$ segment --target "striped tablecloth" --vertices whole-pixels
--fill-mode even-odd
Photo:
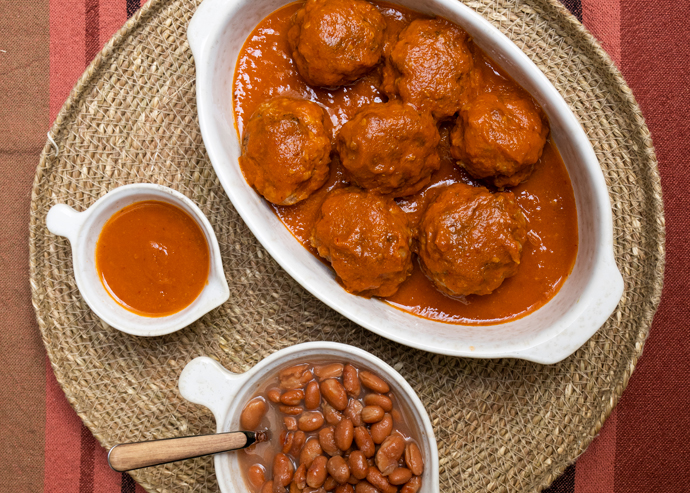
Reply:
[[[48,129],[79,75],[112,34],[140,7],[139,0],[33,0],[29,2],[0,1],[0,237],[0,487],[3,492],[109,493],[144,492],[128,475],[115,473],[107,467],[106,453],[76,416],[58,385],[46,357],[32,310],[28,280],[28,222],[31,182]],[[619,404],[587,452],[548,491],[585,493],[690,492],[690,218],[690,27],[690,0],[563,0],[564,4],[596,36],[624,74],[644,112],[656,146],[661,171],[667,226],[667,262],[664,294],[645,351]]]

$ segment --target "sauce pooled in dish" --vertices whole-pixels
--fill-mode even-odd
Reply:
[[[478,48],[462,27],[440,17],[432,18],[397,5],[359,0],[309,0],[281,7],[257,25],[240,52],[234,73],[233,106],[237,130],[244,143],[242,160],[253,159],[273,181],[289,185],[290,203],[274,198],[254,182],[243,167],[247,182],[268,200],[278,217],[303,246],[333,267],[338,282],[351,294],[377,297],[399,309],[418,316],[448,323],[486,325],[514,321],[542,307],[558,293],[574,267],[578,249],[577,209],[570,176],[550,135],[548,118],[534,99]],[[274,106],[288,98],[301,106],[319,105],[328,116],[314,134],[332,133],[330,160],[323,158],[327,144],[316,153],[307,127],[298,131],[297,112],[281,112],[279,137],[269,139],[254,131],[269,104]],[[393,217],[407,216],[405,227],[375,212],[373,193],[381,196]],[[359,204],[346,200],[357,195]]]
[[[95,261],[98,274],[106,290],[116,302],[128,310],[143,316],[156,317],[171,315],[184,309],[196,299],[206,284],[210,266],[209,249],[205,235],[194,219],[181,209],[165,202],[151,200],[134,203],[116,212],[105,224],[100,234],[96,247]]]

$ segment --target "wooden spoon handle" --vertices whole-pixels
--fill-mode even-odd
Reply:
[[[111,468],[118,472],[122,472],[216,453],[243,448],[252,444],[256,441],[254,432],[230,432],[209,435],[195,436],[167,439],[117,445],[111,448],[108,455],[108,461]]]

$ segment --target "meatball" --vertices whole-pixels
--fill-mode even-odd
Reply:
[[[440,120],[454,115],[467,100],[470,75],[473,64],[467,33],[455,25],[443,19],[419,19],[412,22],[400,33],[387,62],[390,66],[384,69],[382,88],[390,97],[400,96],[403,101],[411,104],[421,111],[430,111],[435,118]]]
[[[475,187],[458,183],[446,188],[431,202],[423,215],[420,226],[418,251],[423,271],[441,291],[451,296],[482,295],[489,294],[501,285],[504,279],[516,274],[521,259],[522,245],[526,239],[526,221],[511,192],[490,193],[485,187]]]
[[[247,182],[269,201],[278,205],[291,205],[305,199],[327,181],[329,174],[330,153],[332,149],[330,121],[326,112],[322,107],[313,102],[285,97],[281,97],[261,104],[250,119],[244,131],[242,146],[242,154],[239,159],[241,168]]]
[[[429,183],[431,174],[440,168],[440,160],[437,149],[441,137],[430,114],[420,114],[412,107],[397,101],[387,103],[370,105],[359,112],[341,128],[337,139],[336,146],[342,164],[349,173],[351,180],[360,187],[393,197],[399,197],[416,193]]]
[[[363,0],[307,0],[306,5],[294,15],[288,37],[294,61],[299,72],[309,85],[332,87],[343,85],[354,81],[366,73],[378,63],[381,58],[386,24],[383,16],[373,5]]]
[[[541,157],[549,130],[547,119],[529,96],[512,91],[482,93],[462,109],[451,134],[451,153],[473,177],[492,181],[496,187],[516,186],[530,176],[535,164]]]
[[[402,283],[412,272],[411,244],[412,238],[406,215],[392,199],[354,188],[347,188],[334,191],[329,194],[323,204],[312,232],[311,243],[321,256],[330,261],[339,281],[347,291],[367,297],[376,296],[386,297],[394,294]]]

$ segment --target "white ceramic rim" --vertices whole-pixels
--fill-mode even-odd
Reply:
[[[244,405],[264,381],[267,374],[272,374],[279,369],[306,359],[320,357],[348,361],[368,367],[387,380],[398,397],[406,402],[418,430],[420,445],[425,461],[421,493],[435,493],[439,491],[439,462],[437,444],[429,416],[414,390],[394,368],[375,356],[357,347],[331,342],[310,342],[292,346],[276,352],[265,358],[245,373],[237,374],[226,369],[216,361],[207,357],[198,357],[187,364],[180,375],[178,384],[181,395],[188,401],[208,407],[215,416],[217,433],[239,430],[239,416]],[[237,462],[232,452],[214,455],[214,465],[220,488],[223,493],[245,493],[246,489],[236,489],[233,484],[233,478],[241,476]],[[242,477],[239,484],[245,484]]]
[[[47,227],[53,233],[68,238],[72,247],[73,266],[77,286],[83,298],[95,314],[109,325],[125,333],[140,336],[159,336],[174,332],[187,326],[211,310],[219,306],[229,298],[229,290],[223,269],[219,245],[211,224],[195,203],[181,193],[167,187],[155,184],[131,184],[118,187],[101,197],[85,211],[81,213],[64,204],[57,204],[51,208],[46,218]],[[130,204],[142,200],[160,200],[180,207],[196,221],[204,233],[208,244],[210,265],[207,283],[197,298],[183,310],[165,317],[146,317],[127,310],[112,299],[96,275],[94,280],[95,245],[104,223],[117,211]]]
[[[546,306],[562,303],[574,276],[569,278],[556,296],[544,307],[514,322],[484,326],[460,326],[475,335],[481,344],[469,337],[455,338],[447,335],[453,325],[421,319],[410,314],[400,317],[398,310],[378,300],[380,306],[374,309],[360,298],[346,293],[333,279],[333,275],[326,266],[319,267],[300,253],[292,254],[284,246],[289,234],[277,217],[261,223],[262,207],[243,178],[236,163],[229,162],[223,147],[222,139],[233,141],[229,146],[238,148],[236,131],[223,132],[214,114],[218,102],[214,96],[215,61],[221,48],[222,38],[235,16],[246,18],[246,14],[256,15],[260,2],[245,0],[204,0],[188,26],[188,38],[195,60],[197,80],[197,105],[202,136],[212,163],[221,183],[236,209],[256,237],[279,264],[298,282],[327,305],[362,326],[384,337],[418,349],[455,356],[486,358],[515,357],[546,364],[559,362],[574,352],[591,337],[613,312],[623,292],[623,281],[614,259],[612,213],[605,180],[589,140],[568,106],[546,77],[520,49],[487,21],[457,0],[399,0],[394,2],[419,11],[443,16],[459,24],[472,35],[477,44],[494,58],[510,75],[539,101],[551,121],[554,139],[562,154],[566,144],[582,164],[583,181],[572,185],[587,188],[587,207],[592,210],[592,242],[597,244],[586,252],[580,247],[574,273],[586,253],[588,276],[576,296],[570,295],[567,307],[556,321],[542,326],[537,325]],[[523,338],[486,343],[482,335],[502,327],[504,331],[532,325],[541,327],[539,331]],[[283,0],[266,0],[259,21],[275,9],[290,2]],[[578,223],[582,232],[582,202],[578,199]],[[435,324],[442,336],[429,335],[421,327],[430,331]],[[321,280],[314,277],[315,269],[321,269]],[[564,155],[571,177],[573,173]]]

